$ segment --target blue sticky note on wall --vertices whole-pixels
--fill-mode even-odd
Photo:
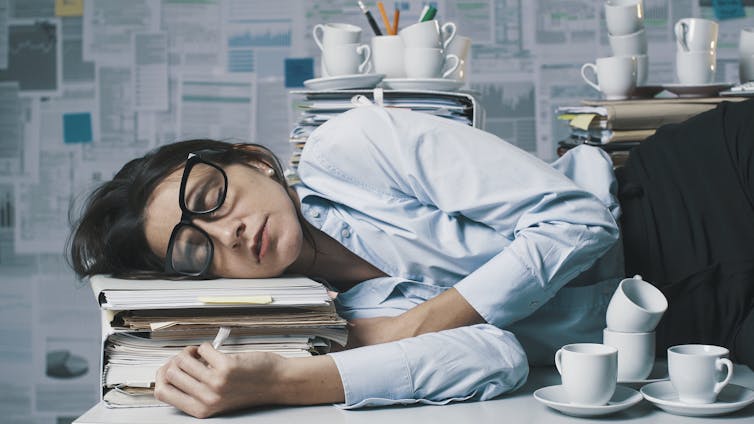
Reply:
[[[713,0],[712,2],[716,19],[721,20],[745,17],[745,12],[742,0]]]
[[[306,58],[285,58],[285,87],[290,88],[303,87],[303,81],[314,78],[314,59],[310,57]]]
[[[88,113],[71,113],[63,114],[63,127],[64,143],[87,143],[93,141],[92,131],[91,114],[87,112]]]

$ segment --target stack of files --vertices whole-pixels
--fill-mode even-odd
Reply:
[[[583,100],[580,105],[558,107],[556,111],[558,120],[568,121],[570,133],[568,138],[559,142],[557,154],[561,155],[569,149],[582,144],[588,144],[601,147],[610,154],[616,167],[622,164],[628,156],[628,152],[642,141],[655,133],[657,129],[663,125],[682,122],[693,116],[715,108],[722,101],[742,101],[744,97],[725,97],[697,98],[676,97],[614,101],[594,100]]]
[[[402,108],[431,114],[479,128],[483,128],[484,111],[473,94],[467,92],[417,91],[387,90],[377,88],[373,90],[342,90],[324,91],[302,90],[291,91],[291,94],[301,96],[295,104],[300,113],[297,121],[289,136],[289,140],[293,148],[293,152],[289,161],[288,177],[290,182],[296,183],[296,173],[302,149],[312,131],[335,116],[346,111],[361,105],[377,103],[387,107]]]
[[[285,277],[266,279],[162,280],[140,280],[120,279],[104,276],[95,276],[90,279],[92,289],[102,311],[102,398],[106,406],[112,408],[165,406],[153,397],[156,371],[185,347],[212,341],[221,327],[230,327],[230,337],[217,349],[224,353],[271,352],[286,357],[300,357],[328,353],[332,342],[345,345],[347,338],[347,322],[339,317],[325,287],[319,283],[304,277]]]

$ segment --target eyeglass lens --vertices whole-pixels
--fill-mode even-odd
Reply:
[[[194,163],[189,171],[184,190],[181,194],[188,212],[201,214],[210,212],[220,207],[224,199],[226,188],[224,175],[216,168],[204,163]],[[212,249],[211,242],[205,233],[192,226],[185,225],[180,227],[175,237],[171,260],[174,269],[180,273],[192,274],[204,271],[212,260],[211,253]]]

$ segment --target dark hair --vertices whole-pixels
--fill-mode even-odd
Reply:
[[[142,157],[128,161],[113,178],[96,188],[86,199],[81,216],[73,225],[73,230],[68,240],[69,264],[80,278],[101,274],[132,278],[176,278],[176,275],[167,275],[164,271],[164,259],[153,253],[147,242],[144,227],[144,216],[147,203],[154,189],[170,174],[184,165],[189,153],[209,149],[220,152],[214,161],[223,166],[239,163],[244,164],[261,162],[274,170],[273,179],[287,188],[282,167],[273,153],[265,147],[257,144],[235,144],[207,139],[195,139],[168,144],[151,151]],[[302,215],[297,208],[297,213],[307,240],[311,241],[311,235],[307,232]]]

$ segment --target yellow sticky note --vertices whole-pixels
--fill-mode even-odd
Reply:
[[[273,300],[271,296],[259,295],[261,296],[221,296],[203,297],[199,297],[197,301],[207,304],[270,304]]]
[[[592,120],[598,115],[594,114],[580,114],[570,121],[570,126],[580,129],[584,130],[588,130],[589,127]]]
[[[55,0],[55,15],[64,17],[83,16],[83,0]]]

